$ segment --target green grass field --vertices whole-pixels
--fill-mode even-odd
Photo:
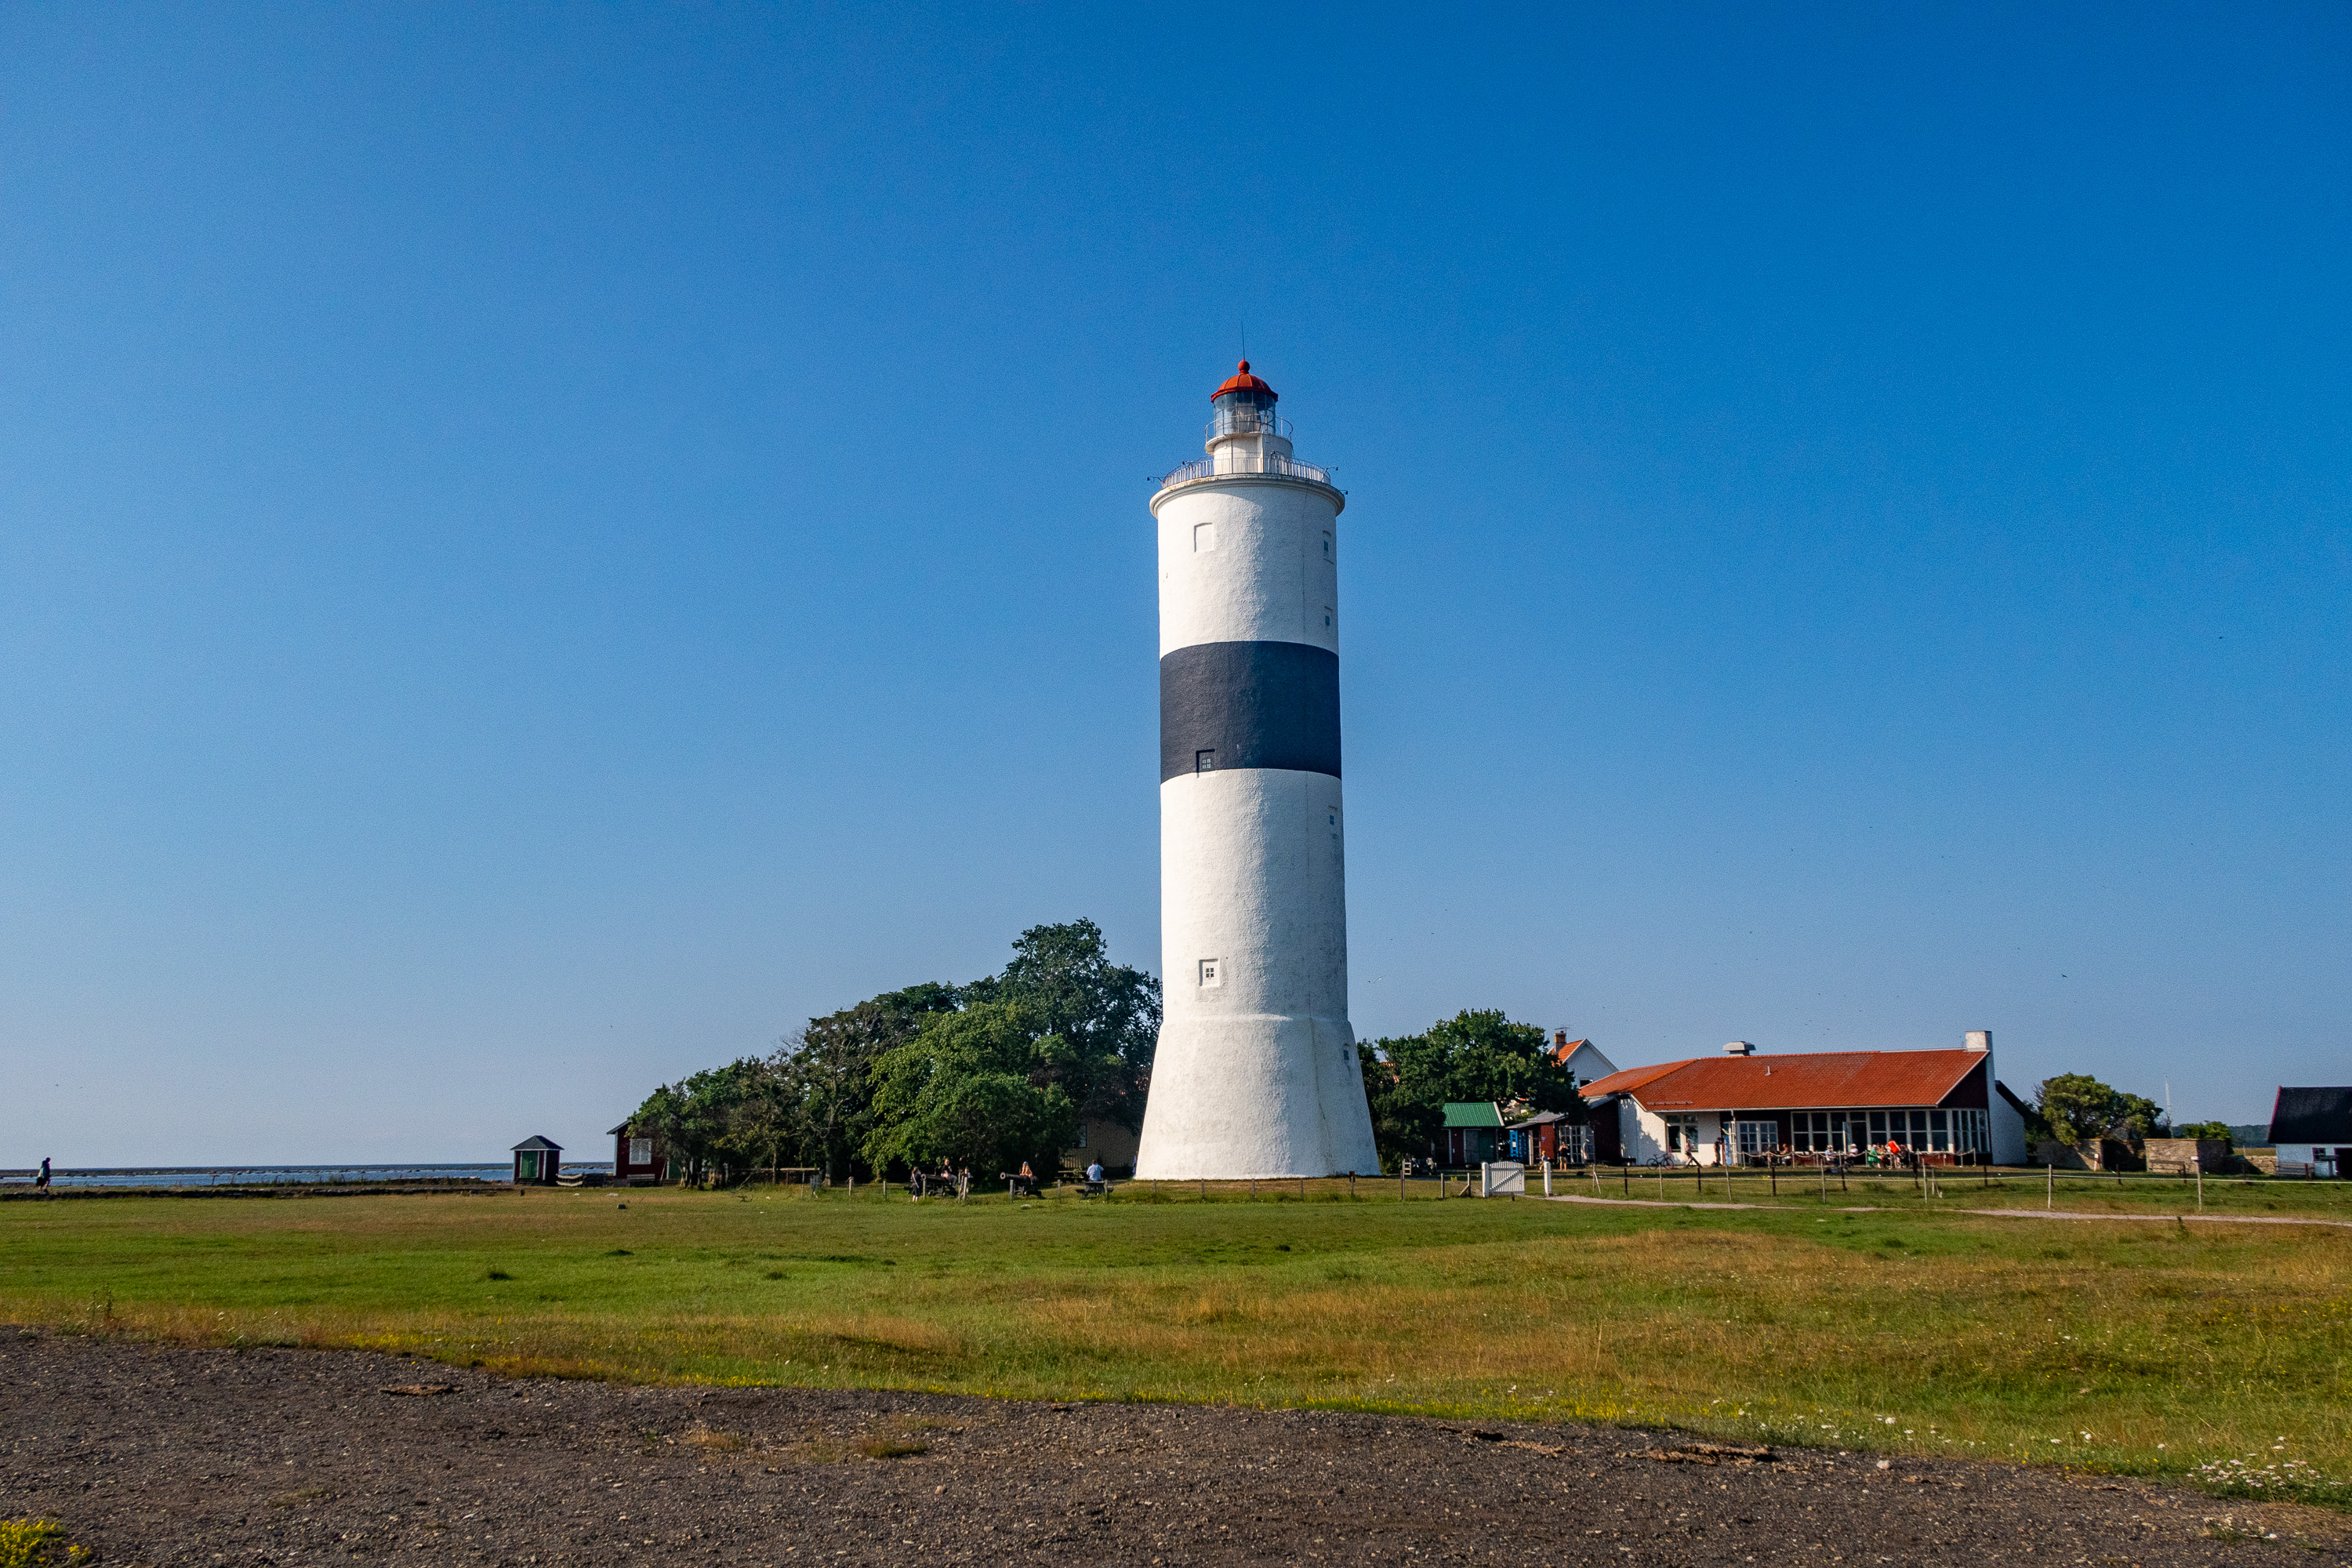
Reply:
[[[84,1331],[135,1333],[189,1342],[394,1348],[517,1372],[646,1380],[921,1388],[976,1394],[1327,1405],[1454,1415],[1668,1424],[1724,1436],[2071,1464],[2344,1504],[2352,1495],[2352,1231],[2324,1226],[1970,1218],[1957,1182],[1931,1205],[1896,1183],[1826,1205],[1784,1185],[1780,1208],[1745,1212],[1472,1201],[1398,1200],[1393,1183],[1320,1184],[1308,1202],[1293,1190],[1125,1189],[1116,1199],[908,1203],[902,1193],[544,1190],[520,1194],[267,1199],[79,1198],[0,1204],[0,1318]],[[2233,1200],[2209,1183],[2209,1205],[2348,1216],[2345,1191],[2323,1184],[2258,1184]],[[2152,1205],[2158,1194],[2085,1182],[2061,1188],[2060,1207]]]

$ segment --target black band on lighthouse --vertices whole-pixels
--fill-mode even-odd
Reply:
[[[1283,641],[1202,643],[1172,651],[1160,659],[1161,782],[1187,773],[1232,768],[1271,768],[1340,775],[1339,662],[1336,653],[1311,645]]]

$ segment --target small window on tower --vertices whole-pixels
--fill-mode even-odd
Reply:
[[[1197,524],[1193,531],[1193,541],[1196,552],[1213,551],[1217,547],[1217,525],[1212,521]]]
[[[1200,984],[1204,987],[1216,987],[1222,985],[1222,966],[1220,959],[1202,959],[1199,964]]]
[[[1215,754],[1213,750],[1202,750],[1196,752],[1196,773],[1202,773],[1215,770]]]
[[[1333,555],[1333,541],[1330,534],[1327,533],[1322,536],[1322,545],[1323,556],[1327,561],[1331,559]]]
[[[1330,607],[1326,606],[1323,613],[1323,625],[1328,628],[1333,625],[1333,613]]]

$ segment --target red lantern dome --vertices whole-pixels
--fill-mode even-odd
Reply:
[[[1250,373],[1250,363],[1245,359],[1239,362],[1237,374],[1222,384],[1212,395],[1213,403],[1234,394],[1244,395],[1240,401],[1249,406],[1268,406],[1278,400],[1278,395],[1265,380]]]

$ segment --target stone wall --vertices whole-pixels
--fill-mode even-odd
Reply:
[[[2100,1139],[2072,1146],[2054,1140],[2041,1140],[2032,1145],[2032,1163],[2038,1165],[2054,1165],[2061,1170],[2108,1172],[2138,1171],[2147,1168],[2145,1160],[2131,1145],[2116,1140]]]
[[[2201,1169],[2210,1174],[2230,1168],[2232,1163],[2228,1141],[2207,1139],[2150,1139],[2144,1142],[2142,1152],[2148,1171],[2184,1173]]]

